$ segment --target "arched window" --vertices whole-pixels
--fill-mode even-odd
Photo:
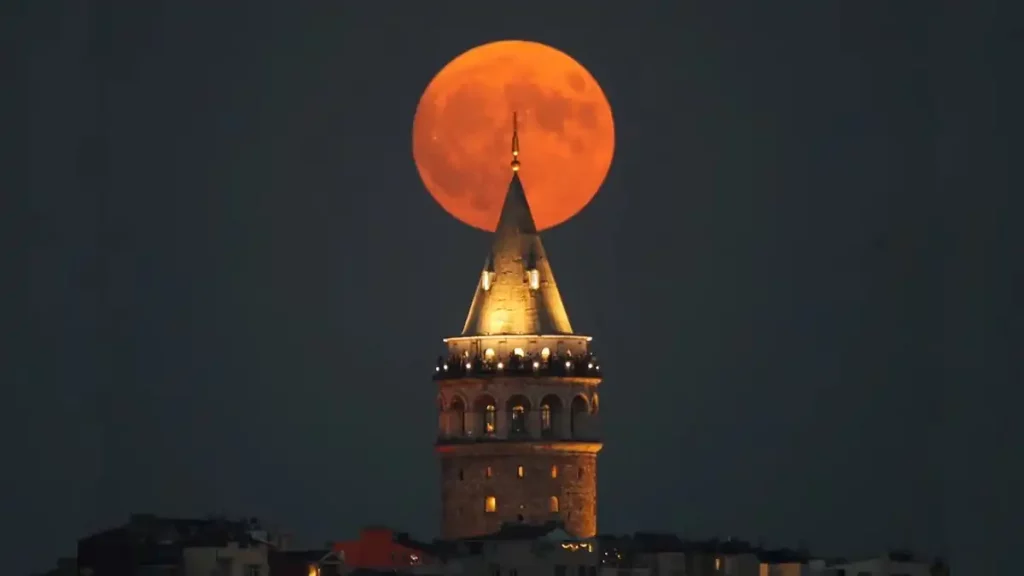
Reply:
[[[559,512],[559,499],[555,496],[551,496],[549,499],[549,510],[551,513],[555,513]]]
[[[519,395],[515,395],[508,400],[507,407],[509,421],[509,435],[523,435],[527,434],[528,430],[527,422],[530,405],[529,401],[525,396]]]
[[[521,357],[525,356],[524,348],[516,347],[513,352],[516,356]]]
[[[559,430],[559,420],[562,406],[561,401],[558,396],[553,394],[544,397],[541,401],[540,414],[541,436],[545,438],[557,438],[561,433]]]
[[[485,433],[492,436],[496,431],[496,406],[490,404],[486,406],[485,419]]]
[[[556,479],[558,476],[558,469],[557,465],[551,465],[550,475],[552,479]]]
[[[473,426],[473,434],[479,436],[490,436],[496,433],[497,425],[497,420],[496,403],[493,397],[487,394],[482,394],[475,399],[473,405],[473,411],[475,420]]]
[[[570,411],[570,418],[571,434],[573,438],[583,438],[587,433],[586,418],[589,411],[589,407],[586,399],[581,396],[576,396],[572,401]]]
[[[541,352],[541,356],[543,360],[547,361],[549,359],[551,352],[549,348],[548,347],[544,347]]]
[[[484,353],[485,357],[488,361],[493,359],[495,355],[495,351],[491,348],[487,348]]]
[[[448,417],[451,435],[460,436],[465,436],[465,405],[461,398],[457,397],[451,401]]]

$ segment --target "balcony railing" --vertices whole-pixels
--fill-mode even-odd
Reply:
[[[601,367],[595,355],[579,357],[552,355],[546,359],[538,357],[512,355],[507,359],[487,358],[466,358],[452,357],[446,360],[439,358],[435,368],[434,379],[439,380],[479,377],[494,377],[508,375],[546,377],[584,377],[597,378],[601,377]]]
[[[515,412],[443,410],[439,413],[438,444],[488,442],[575,441],[594,442],[600,441],[599,415],[587,412],[551,411]]]

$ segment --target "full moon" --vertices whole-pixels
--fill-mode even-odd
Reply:
[[[512,40],[489,43],[469,50],[448,63],[429,83],[419,102],[413,124],[413,156],[420,176],[431,195],[447,212],[465,224],[487,231],[495,230],[511,175],[512,113],[518,113],[520,176],[538,230],[549,229],[573,217],[591,201],[606,177],[613,158],[615,141],[612,110],[599,84],[583,66],[563,52],[540,43]]]

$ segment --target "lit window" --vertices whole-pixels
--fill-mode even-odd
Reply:
[[[547,404],[543,404],[541,407],[541,425],[542,431],[550,431],[552,427],[552,422],[551,407]]]
[[[558,469],[557,465],[552,465],[550,473],[552,479],[553,478],[554,479],[558,477]]]
[[[521,406],[514,406],[511,413],[511,433],[526,433],[526,420],[525,407]]]
[[[486,407],[485,418],[485,433],[490,434],[494,434],[496,431],[496,407],[493,405],[489,405]]]
[[[553,513],[559,512],[559,499],[555,496],[551,496],[549,499],[549,511]]]
[[[548,347],[544,347],[541,352],[541,355],[544,360],[547,360],[550,356],[550,350]]]
[[[495,356],[495,352],[493,348],[489,348],[485,350],[485,358],[489,360],[494,358],[493,357]]]
[[[517,465],[517,478],[524,478],[525,474],[525,470],[523,466],[519,465],[518,467]]]
[[[514,354],[519,357],[524,357],[525,353],[523,349],[518,347],[514,349]]]
[[[307,571],[308,576],[320,576],[320,570],[318,566],[314,564],[310,564],[308,568],[308,573]]]
[[[492,496],[487,496],[485,500],[485,512],[492,513],[496,512],[496,497]]]
[[[529,280],[529,285],[532,290],[536,290],[539,289],[539,271],[536,269],[531,269],[528,274]]]
[[[491,286],[492,275],[493,274],[486,270],[481,273],[481,286],[484,291],[488,291]]]
[[[485,478],[491,478],[492,476],[492,468],[488,465],[485,469]]]
[[[721,558],[715,558],[715,570],[720,570],[721,568]]]

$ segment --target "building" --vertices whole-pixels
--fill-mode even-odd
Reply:
[[[597,532],[597,454],[602,448],[598,423],[600,366],[590,349],[591,338],[573,331],[548,258],[536,228],[519,175],[518,133],[513,127],[511,179],[491,248],[479,277],[462,335],[445,339],[448,354],[438,358],[434,376],[438,386],[439,429],[436,447],[441,462],[442,536],[450,540],[497,532],[507,522],[542,524],[557,519],[574,536],[591,537]]]
[[[367,527],[362,530],[357,540],[338,542],[332,545],[332,551],[336,557],[340,559],[346,570],[366,570],[387,571],[401,573],[428,573],[441,564],[432,544],[417,542],[403,533],[397,533],[385,527]]]
[[[286,551],[270,550],[268,557],[269,568],[271,576],[340,576],[346,572],[338,555],[327,549],[317,549],[315,550],[290,550]]]
[[[268,551],[268,546],[261,542],[248,541],[244,540],[191,542],[182,549],[180,562],[177,571],[170,571],[171,574],[186,576],[266,576],[270,574]]]
[[[941,561],[932,561],[917,557],[909,552],[891,551],[878,557],[850,562],[833,563],[820,572],[820,576],[934,576],[940,574],[948,574]]]
[[[494,533],[461,541],[461,554],[449,561],[449,574],[465,574],[495,576],[596,576],[599,564],[599,553],[596,538],[578,538],[568,533],[559,522],[552,521],[541,525],[507,523]]]
[[[193,519],[168,518],[145,514],[133,515],[126,524],[80,539],[77,548],[78,575],[83,576],[127,576],[150,575],[199,576],[265,576],[269,575],[268,550],[272,545],[268,536],[254,519],[237,521],[219,518]]]

